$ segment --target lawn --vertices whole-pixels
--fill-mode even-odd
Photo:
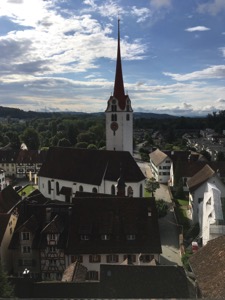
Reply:
[[[18,194],[19,194],[21,197],[24,192],[26,197],[27,196],[31,193],[36,189],[33,185],[26,185],[25,187],[20,190]]]

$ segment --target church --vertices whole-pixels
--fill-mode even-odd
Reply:
[[[143,197],[145,178],[139,167],[132,156],[133,152],[133,112],[129,96],[125,94],[124,89],[120,43],[120,22],[118,19],[118,35],[117,56],[115,78],[113,95],[109,98],[105,112],[106,118],[106,150],[99,150],[81,149],[57,147],[51,147],[48,152],[47,157],[39,172],[39,189],[44,196],[51,199],[59,200],[71,203],[76,192],[103,193],[101,194],[117,195],[118,180],[122,178],[124,182],[124,196]]]

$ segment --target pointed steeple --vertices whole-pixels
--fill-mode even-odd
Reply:
[[[122,110],[125,108],[125,100],[127,96],[125,95],[124,88],[123,78],[122,69],[121,55],[120,46],[120,19],[118,19],[118,38],[117,57],[116,70],[114,86],[114,91],[113,96],[119,101],[119,105]]]

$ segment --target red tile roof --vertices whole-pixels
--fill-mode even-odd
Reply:
[[[198,286],[202,294],[202,298],[213,299],[224,299],[225,293],[225,283],[224,278],[225,278],[224,274],[225,270],[225,236],[221,236],[217,238],[210,241],[203,247],[198,250],[189,260],[190,265],[196,277]]]

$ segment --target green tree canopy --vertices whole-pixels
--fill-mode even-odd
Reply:
[[[156,191],[160,186],[159,184],[154,177],[150,177],[152,178],[147,179],[145,185],[145,190],[153,195],[151,196],[154,197],[155,190]]]
[[[39,136],[38,132],[34,129],[30,127],[28,127],[21,136],[21,141],[26,144],[27,148],[30,150],[38,150],[40,145]]]

